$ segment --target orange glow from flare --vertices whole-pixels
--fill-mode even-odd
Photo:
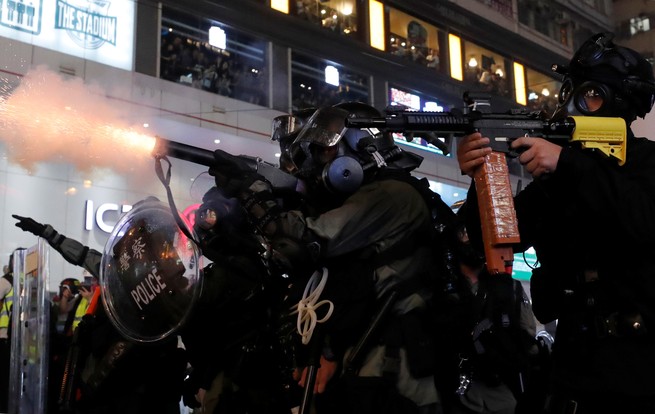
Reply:
[[[157,141],[155,137],[131,130],[125,130],[118,128],[107,127],[109,130],[109,134],[121,148],[132,149],[137,151],[140,153],[144,153],[150,155],[154,149]]]

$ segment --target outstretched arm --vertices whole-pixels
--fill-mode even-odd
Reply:
[[[48,224],[43,224],[36,221],[29,217],[23,217],[15,214],[11,216],[19,221],[15,225],[24,231],[29,232],[39,237],[43,238],[56,250],[60,253],[65,260],[72,264],[83,267],[91,273],[94,277],[99,277],[101,259],[102,254],[96,250],[90,248],[73,239],[68,238],[63,235],[58,233],[53,227]]]

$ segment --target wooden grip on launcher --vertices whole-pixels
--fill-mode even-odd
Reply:
[[[512,275],[513,251],[511,245],[520,241],[517,223],[505,154],[498,152],[493,152],[485,157],[485,163],[476,170],[474,176],[482,226],[482,236],[487,269],[490,274],[507,273]]]

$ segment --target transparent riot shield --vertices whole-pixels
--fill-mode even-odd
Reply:
[[[173,334],[184,324],[200,294],[201,282],[199,269],[201,268],[199,249],[180,229],[168,205],[154,198],[149,198],[138,203],[118,221],[105,246],[101,264],[100,281],[103,297],[103,304],[111,321],[123,336],[134,341],[144,343],[157,342]],[[182,222],[190,236],[196,237],[186,219],[181,215]]]
[[[49,263],[49,250],[45,241],[39,237],[37,245],[25,250],[18,250],[13,254],[14,272],[14,301],[12,315],[11,351],[9,391],[9,414],[45,413],[47,404],[47,384],[48,372],[50,303],[48,297]]]

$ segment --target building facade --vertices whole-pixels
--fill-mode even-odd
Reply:
[[[551,63],[565,62],[589,34],[611,28],[612,3],[608,0],[560,1],[524,0],[465,1],[335,0],[151,1],[115,0],[100,5],[90,1],[65,2],[45,0],[38,6],[10,10],[8,1],[0,3],[0,111],[4,116],[1,134],[0,185],[4,200],[0,208],[0,254],[7,256],[15,247],[33,245],[36,239],[14,227],[13,213],[53,225],[60,232],[102,251],[113,225],[124,210],[151,194],[166,201],[166,194],[154,171],[152,157],[114,141],[108,148],[94,145],[94,139],[107,138],[106,127],[180,142],[208,150],[221,148],[231,153],[253,155],[275,165],[278,146],[270,140],[271,120],[278,115],[300,109],[352,100],[366,101],[382,111],[390,104],[402,104],[417,110],[447,111],[463,107],[462,95],[469,90],[489,95],[494,112],[518,108],[551,111],[560,84],[549,71]],[[455,160],[420,138],[397,137],[403,148],[425,157],[416,173],[434,182],[434,187],[449,203],[462,199],[469,180],[459,172]],[[172,188],[179,210],[199,202],[201,182],[206,182],[206,167],[172,158]],[[82,271],[53,256],[51,260],[52,287],[64,277],[79,277]],[[510,160],[511,182],[516,189],[529,180],[517,163]],[[57,152],[43,152],[46,147],[57,148]]]

